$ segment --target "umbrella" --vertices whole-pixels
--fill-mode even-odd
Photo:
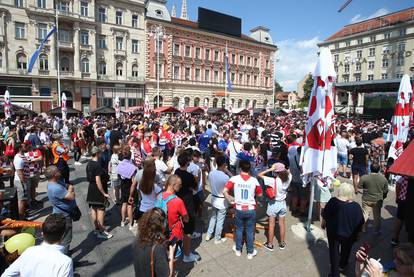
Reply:
[[[121,114],[120,111],[120,100],[118,96],[115,97],[114,107],[115,111],[115,115],[116,119],[119,119]]]
[[[150,108],[148,96],[146,94],[144,102],[144,117],[150,117]]]
[[[8,90],[6,90],[4,96],[4,110],[5,118],[7,119],[11,117],[11,106],[10,95]]]
[[[335,80],[336,76],[330,50],[327,48],[322,48],[319,57],[314,73],[313,72],[314,85],[311,93],[308,111],[308,119],[305,128],[305,144],[301,153],[301,161],[303,177],[305,183],[313,181],[311,188],[311,199],[310,203],[313,203],[314,189],[314,185],[324,185],[320,180],[328,181],[332,180],[337,167],[337,155],[336,148],[332,146],[335,129],[332,118],[334,114],[333,105],[333,95],[334,89],[333,84]],[[312,211],[312,205],[310,205],[307,224],[308,231],[310,231],[310,226]]]
[[[403,150],[403,145],[407,140],[409,130],[410,112],[410,100],[412,93],[412,87],[410,81],[410,77],[406,74],[404,74],[399,87],[396,105],[395,104],[394,114],[391,121],[391,124],[389,140],[392,140],[388,155],[388,159],[389,158],[397,159],[401,154]]]
[[[64,122],[67,118],[67,98],[65,94],[66,93],[62,93],[61,106],[62,119]]]
[[[389,169],[388,172],[396,175],[414,177],[414,142],[413,140],[392,165]]]

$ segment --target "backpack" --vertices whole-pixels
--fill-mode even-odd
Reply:
[[[175,194],[171,195],[165,199],[163,199],[163,193],[160,193],[157,200],[155,204],[155,207],[163,210],[166,216],[166,230],[168,230],[168,235],[170,235],[171,231],[172,228],[174,228],[174,227],[177,222],[173,224],[173,225],[171,229],[169,228],[168,215],[168,204],[169,202],[177,197]]]

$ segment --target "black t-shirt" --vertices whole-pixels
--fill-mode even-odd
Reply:
[[[326,223],[327,232],[328,236],[340,236],[344,238],[350,238],[355,239],[357,234],[359,233],[364,223],[364,219],[362,210],[359,204],[355,202],[346,202],[334,197],[329,200],[324,209],[322,215]]]
[[[110,137],[109,135],[110,140],[110,144],[111,150],[114,145],[119,145],[119,141],[122,140],[123,137],[121,132],[118,130],[112,130],[110,133]]]
[[[188,213],[191,214],[194,212],[193,191],[197,189],[197,184],[195,178],[192,174],[185,170],[181,170],[179,167],[174,173],[180,177],[182,182],[182,186],[180,190],[176,195],[179,197],[183,200],[186,207]]]
[[[138,241],[134,243],[133,248],[134,255],[133,256],[133,261],[135,273],[135,276],[146,277],[151,277],[151,256],[152,246],[142,246]],[[169,277],[169,269],[167,253],[166,249],[161,245],[155,245],[153,258],[154,256],[153,264],[154,276],[159,277]]]
[[[368,155],[368,151],[365,148],[361,147],[354,147],[356,148],[352,148],[349,153],[353,156],[353,164],[355,165],[359,165],[366,166],[366,155]]]

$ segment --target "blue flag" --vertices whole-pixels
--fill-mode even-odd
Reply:
[[[230,77],[230,73],[229,60],[227,50],[227,44],[226,46],[225,62],[226,70],[226,79],[227,85],[226,83],[227,89],[227,91],[231,92],[232,90],[232,85]]]
[[[31,73],[34,65],[44,46],[44,45],[51,36],[57,31],[56,26],[53,26],[53,27],[50,31],[42,41],[38,48],[33,54],[31,57],[28,68],[28,73]]]

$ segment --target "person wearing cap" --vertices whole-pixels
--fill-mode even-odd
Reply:
[[[287,213],[286,201],[287,193],[292,177],[288,171],[283,163],[276,163],[272,165],[272,167],[259,173],[257,177],[263,179],[267,191],[270,189],[273,193],[268,194],[269,200],[267,208],[267,214],[269,217],[269,226],[267,242],[263,246],[270,251],[274,250],[273,244],[275,224],[277,216],[279,218],[278,222],[279,226],[279,238],[280,236],[279,247],[281,249],[285,249],[286,245],[285,240],[286,225],[285,227],[285,217]],[[269,177],[265,175],[270,173],[273,172],[274,177]]]
[[[169,131],[170,130],[170,126],[167,124],[163,124],[161,132],[160,132],[158,144],[160,149],[162,152],[162,157],[164,161],[167,161],[170,155],[170,152],[172,144],[172,137]]]

